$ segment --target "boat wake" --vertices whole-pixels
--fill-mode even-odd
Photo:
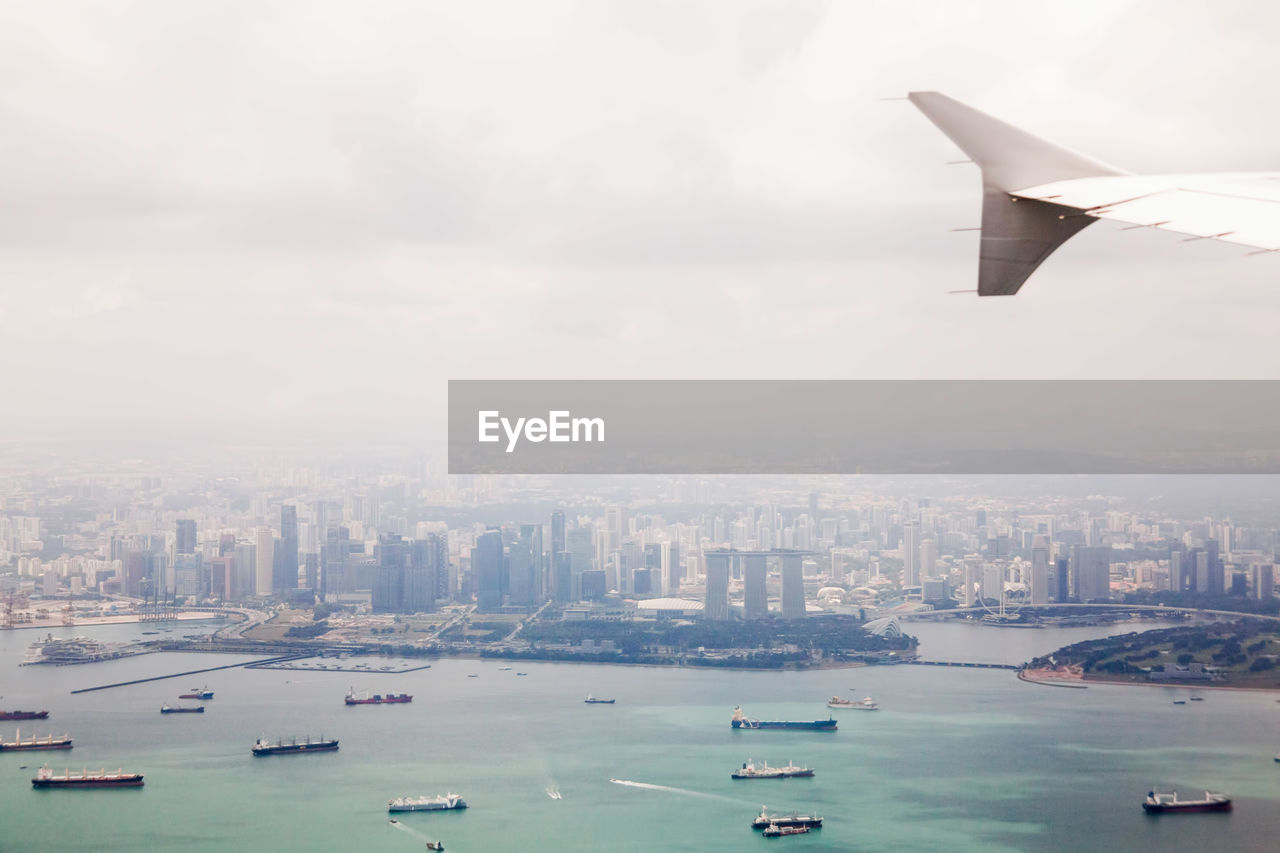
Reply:
[[[550,799],[557,800],[563,799],[561,793],[557,787],[552,786],[545,789],[545,792]]]
[[[682,794],[720,801],[735,804],[742,804],[744,801],[724,796],[670,786],[611,778],[609,781],[615,784],[631,787]]]
[[[424,834],[408,826],[396,819],[391,819],[389,822],[392,827],[405,832],[418,839],[424,841],[432,841],[432,839]]]

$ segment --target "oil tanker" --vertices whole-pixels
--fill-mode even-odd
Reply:
[[[731,723],[732,729],[781,729],[804,730],[833,731],[837,730],[837,722],[833,717],[827,720],[805,721],[771,721],[757,720],[746,716],[739,707],[735,707]]]

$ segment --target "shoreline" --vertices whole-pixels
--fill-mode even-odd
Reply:
[[[1090,685],[1102,685],[1197,690],[1212,690],[1245,692],[1280,693],[1280,686],[1272,687],[1254,687],[1217,684],[1187,684],[1165,683],[1145,681],[1113,681],[1086,677],[1083,681]]]

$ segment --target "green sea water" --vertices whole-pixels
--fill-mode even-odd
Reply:
[[[450,851],[743,850],[1270,850],[1280,836],[1279,705],[1274,694],[1203,691],[1207,701],[1173,705],[1185,688],[1096,687],[1081,691],[1022,684],[1010,672],[906,666],[780,673],[525,663],[503,672],[495,661],[439,660],[426,670],[398,676],[237,669],[80,695],[73,688],[233,662],[227,655],[157,654],[96,665],[18,668],[35,631],[0,633],[0,707],[49,708],[50,721],[22,724],[24,735],[69,732],[77,745],[69,754],[0,753],[0,849],[10,851],[155,850],[422,850],[425,838],[442,839]],[[920,625],[924,656],[998,660],[1074,642],[1081,633]],[[28,780],[47,756],[59,767],[120,767],[147,775],[141,790],[35,791]],[[826,696],[875,697],[880,712],[837,711],[838,732],[732,731],[728,722],[735,704],[759,718],[824,719]],[[1139,804],[1151,785],[1225,791],[1236,799],[1234,813],[1147,817]],[[769,841],[748,827],[763,803],[776,810],[815,809],[827,819],[823,830]],[[341,738],[339,752],[254,759],[248,751],[255,738],[309,734]],[[394,796],[460,792],[472,807],[465,811],[400,815],[400,827],[389,823],[385,802]],[[728,773],[746,759],[814,766],[814,779],[733,781]],[[217,692],[204,715],[162,715],[158,708],[188,687],[206,684]],[[341,699],[348,688],[413,692],[410,705],[345,707]],[[138,625],[69,630],[109,641],[139,635]],[[583,704],[587,693],[618,699],[614,706]]]

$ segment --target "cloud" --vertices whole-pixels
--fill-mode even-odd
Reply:
[[[1035,132],[1128,168],[1153,171],[1274,168],[1276,54],[1267,40],[1280,11],[1150,3],[568,3],[190,3],[135,2],[80,10],[34,3],[0,6],[0,272],[6,283],[0,326],[12,370],[0,436],[153,428],[298,434],[355,428],[410,431],[439,422],[446,378],[469,377],[1270,376],[1275,259],[1096,225],[1069,243],[1014,300],[980,300],[944,292],[973,286],[976,243],[946,229],[976,224],[979,178],[942,136],[907,104],[879,99],[936,88]]]

